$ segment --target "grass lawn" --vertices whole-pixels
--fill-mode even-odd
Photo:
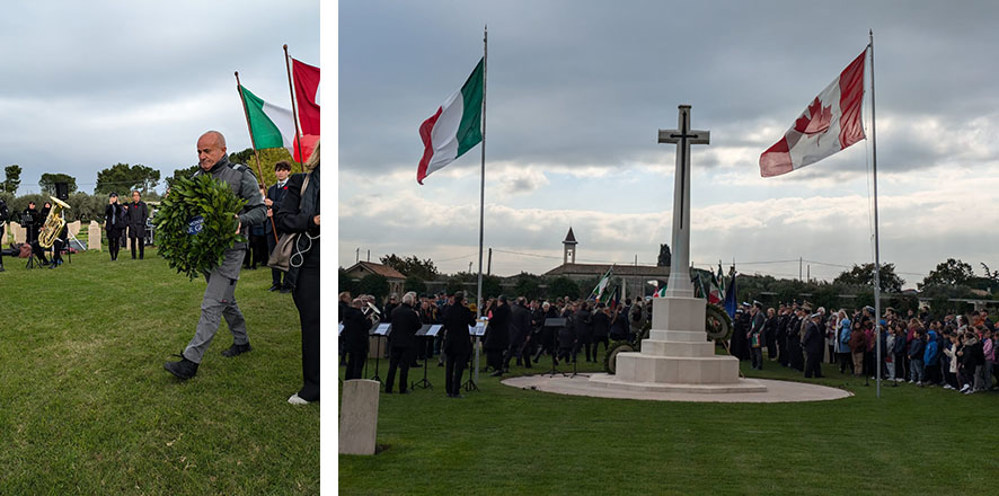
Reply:
[[[999,395],[989,393],[966,396],[937,388],[920,388],[907,384],[892,387],[883,382],[881,398],[876,398],[874,385],[839,373],[837,368],[823,364],[826,377],[816,382],[853,391],[853,398],[825,402],[770,404],[717,404],[606,399],[564,396],[502,386],[497,379],[481,373],[479,389],[458,400],[445,398],[443,372],[433,362],[428,372],[434,388],[404,396],[381,394],[377,443],[384,449],[374,457],[339,456],[339,487],[341,494],[569,494],[574,495],[611,494],[995,494],[997,471],[995,421]],[[764,371],[753,371],[745,361],[742,368],[749,377],[804,381],[801,375],[768,361]],[[422,369],[411,371],[410,378],[422,379]],[[387,364],[382,360],[380,372],[384,379]],[[529,372],[517,366],[514,375]],[[374,364],[369,362],[368,376],[372,376]]]
[[[285,400],[301,386],[299,319],[290,295],[268,293],[270,270],[243,270],[236,297],[247,319],[253,352],[228,360],[218,354],[232,343],[227,325],[222,325],[195,378],[182,384],[161,367],[193,337],[205,283],[178,275],[150,248],[144,261],[133,261],[124,249],[118,261],[111,263],[106,252],[77,254],[60,268],[24,270],[24,260],[4,258],[5,270],[0,279],[0,495],[65,494],[314,494],[319,492],[319,406],[294,407]]]

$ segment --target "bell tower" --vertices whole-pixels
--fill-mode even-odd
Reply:
[[[563,264],[571,263],[575,265],[575,257],[577,241],[576,240],[572,228],[570,227],[565,239],[563,241],[564,251]]]

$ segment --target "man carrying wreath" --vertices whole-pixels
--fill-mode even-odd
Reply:
[[[235,243],[224,251],[224,261],[205,276],[207,285],[201,306],[201,315],[194,336],[183,352],[180,361],[164,363],[164,368],[182,380],[189,379],[195,375],[205,352],[215,335],[222,318],[226,320],[234,339],[232,346],[222,352],[224,357],[233,357],[251,350],[248,338],[245,320],[235,300],[235,289],[247,245],[245,241]],[[247,202],[237,214],[240,233],[246,236],[250,225],[261,222],[266,218],[266,208],[258,188],[257,180],[249,168],[241,164],[231,164],[226,153],[225,137],[217,131],[208,131],[199,138],[197,145],[200,170],[194,175],[207,174],[229,186],[235,195]]]

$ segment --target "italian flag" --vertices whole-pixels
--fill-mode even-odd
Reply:
[[[418,166],[417,181],[422,185],[425,178],[435,171],[444,167],[482,141],[481,121],[484,90],[484,59],[480,59],[478,64],[459,91],[455,92],[437,109],[436,113],[422,123],[419,130],[425,149]]]
[[[769,177],[784,174],[816,162],[842,150],[865,138],[861,116],[864,88],[865,50],[848,65],[807,107],[781,139],[762,154],[759,163],[762,177]]]
[[[298,151],[296,136],[294,116],[291,110],[267,102],[258,97],[240,84],[239,90],[243,100],[254,149],[287,148],[295,161],[304,162]],[[307,159],[318,144],[319,136],[306,135],[302,139],[302,153]]]

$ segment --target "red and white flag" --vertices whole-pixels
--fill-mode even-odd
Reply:
[[[762,177],[771,177],[787,173],[819,161],[865,138],[861,115],[864,87],[865,50],[828,86],[811,102],[782,139],[761,154],[759,163]]]
[[[303,162],[310,156],[320,138],[320,69],[292,58],[293,76],[295,92],[301,135],[297,141],[301,141],[302,154],[304,158],[299,155],[299,143],[295,143],[293,149],[293,159],[299,162]]]

